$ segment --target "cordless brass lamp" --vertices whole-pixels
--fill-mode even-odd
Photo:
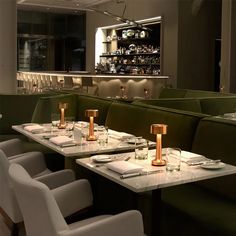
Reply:
[[[63,129],[66,128],[65,115],[65,110],[68,109],[68,103],[59,103],[60,117],[60,122],[58,126],[59,129]]]
[[[152,165],[157,166],[164,166],[166,164],[165,160],[162,160],[162,135],[165,135],[167,132],[167,125],[163,124],[152,124],[150,130],[151,134],[155,134],[156,136],[156,157],[153,161],[152,159]]]
[[[93,141],[97,140],[97,138],[94,134],[94,117],[98,117],[98,110],[92,109],[88,109],[85,111],[85,115],[87,118],[88,116],[90,120],[89,125],[89,133],[86,139],[88,140],[86,141]]]

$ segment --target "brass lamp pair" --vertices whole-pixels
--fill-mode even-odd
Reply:
[[[90,121],[89,128],[89,133],[87,137],[88,142],[89,141],[93,141],[97,140],[97,138],[94,134],[94,117],[97,117],[98,115],[98,110],[91,109],[87,109],[85,112],[85,116],[88,117],[89,117]],[[65,110],[68,109],[68,103],[59,103],[60,117],[60,122],[58,126],[59,129],[63,129],[66,128],[65,115]]]

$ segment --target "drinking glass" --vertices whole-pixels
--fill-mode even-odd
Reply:
[[[140,137],[136,137],[138,138],[135,138],[135,159],[142,160],[147,159],[148,157],[148,140],[145,139]]]
[[[51,117],[52,131],[54,131],[58,126],[60,122],[60,114],[58,113],[53,113],[52,112]]]
[[[167,148],[166,151],[166,170],[171,172],[174,171],[180,171],[181,163],[181,149],[179,148]]]
[[[102,126],[98,126],[97,129],[98,140],[97,140],[99,144],[99,145],[104,146],[108,143],[108,127]]]
[[[67,116],[65,117],[66,123],[66,131],[69,132],[74,130],[75,122],[75,117],[73,116]]]
[[[77,144],[81,144],[82,142],[82,131],[80,127],[76,127],[76,125],[73,130],[73,134],[74,142]]]

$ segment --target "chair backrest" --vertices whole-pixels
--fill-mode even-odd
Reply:
[[[64,87],[67,88],[73,88],[74,84],[73,79],[71,76],[64,76]]]
[[[4,211],[11,219],[14,223],[18,223],[23,221],[23,218],[16,199],[12,186],[9,180],[8,169],[9,171],[9,165],[10,165],[7,157],[4,152],[0,149],[0,206]]]
[[[51,76],[52,83],[52,87],[55,88],[57,88],[59,84],[58,81],[58,77],[56,76]]]
[[[36,236],[56,236],[60,235],[57,232],[70,229],[69,228],[62,215],[55,200],[51,194],[49,188],[45,185],[31,178],[24,168],[17,164],[11,164],[9,170],[9,175],[23,216],[26,229],[27,235]]]
[[[7,157],[13,156],[16,155],[23,153],[23,148],[22,141],[20,139],[16,138],[14,139],[12,139],[0,142],[0,149],[4,152]]]

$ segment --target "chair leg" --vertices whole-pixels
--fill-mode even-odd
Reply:
[[[14,223],[13,224],[11,230],[11,236],[18,236],[19,234],[19,229],[18,224]]]
[[[18,236],[19,232],[19,230],[21,223],[14,223],[4,210],[0,207],[0,213],[3,217],[6,224],[11,232],[11,236]]]

